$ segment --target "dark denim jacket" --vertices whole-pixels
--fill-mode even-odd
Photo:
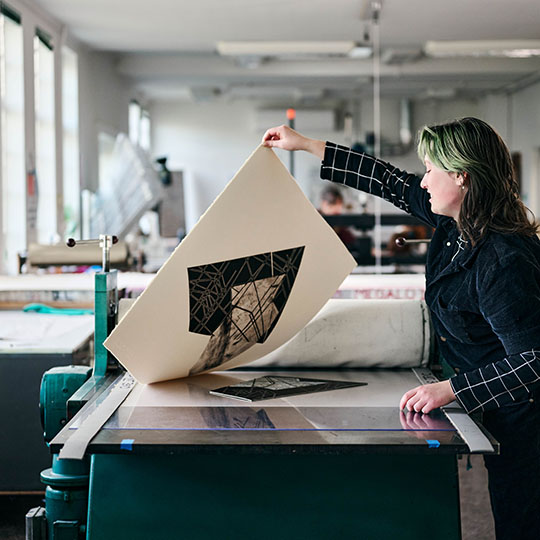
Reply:
[[[540,243],[539,238],[490,232],[473,247],[461,240],[453,218],[433,214],[427,192],[420,187],[421,179],[365,154],[356,153],[345,147],[327,143],[321,170],[321,177],[382,197],[434,227],[435,231],[429,247],[426,268],[426,299],[443,356],[458,373],[450,380],[457,398],[468,412],[478,409],[487,410],[527,400],[540,384]]]

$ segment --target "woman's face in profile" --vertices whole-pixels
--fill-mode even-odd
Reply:
[[[429,200],[431,205],[432,211],[436,214],[452,217],[456,220],[458,219],[461,204],[467,188],[463,189],[463,180],[462,176],[455,173],[445,171],[435,166],[426,156],[424,161],[426,170],[421,183],[421,187],[427,190],[430,196]]]

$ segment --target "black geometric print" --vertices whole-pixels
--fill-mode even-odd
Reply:
[[[212,394],[252,402],[283,397],[336,390],[367,385],[367,383],[361,382],[343,381],[325,380],[287,376],[263,376],[261,377],[209,391]]]
[[[196,374],[218,366],[232,359],[257,343],[263,343],[271,333],[278,321],[287,302],[298,272],[304,251],[304,246],[279,251],[264,253],[252,256],[188,268],[188,273],[190,296],[190,316],[189,331],[200,334],[212,336],[198,361],[190,370],[190,374]]]
[[[207,335],[212,335],[225,319],[230,317],[234,304],[238,303],[243,293],[247,290],[247,286],[233,296],[233,287],[244,285],[266,278],[284,276],[280,286],[272,301],[276,308],[281,313],[287,301],[300,266],[304,250],[304,246],[275,252],[262,253],[262,254],[188,268],[188,273],[190,296],[190,317],[189,332]],[[277,322],[277,318],[272,328],[268,328],[264,336],[260,336],[259,343],[264,342]]]

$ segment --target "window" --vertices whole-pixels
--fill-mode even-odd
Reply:
[[[56,189],[55,132],[54,79],[54,56],[50,36],[37,28],[34,41],[35,111],[36,149],[35,167],[36,171],[38,196],[37,219],[37,238],[39,243],[53,243],[57,238],[57,196]]]
[[[88,212],[89,219],[85,229],[89,231],[89,237],[96,237],[102,234],[117,234],[108,231],[103,211],[103,205],[108,196],[112,196],[114,185],[111,176],[115,174],[114,154],[116,141],[115,137],[109,133],[105,132],[98,132],[98,139],[99,178],[98,187],[98,194],[92,194],[88,193],[86,197],[89,213]]]
[[[143,109],[140,124],[140,132],[139,143],[142,148],[148,152],[150,151],[151,143],[151,124],[149,112]]]
[[[99,170],[99,190],[106,192],[108,188],[108,178],[112,170],[112,163],[115,145],[115,137],[109,133],[103,132],[99,132],[98,136]]]
[[[0,224],[2,233],[0,266],[2,271],[9,273],[17,273],[17,253],[26,250],[26,203],[24,145],[24,87],[23,64],[23,36],[20,17],[2,4],[0,15],[0,143],[1,148],[0,189],[2,203]]]
[[[151,125],[149,112],[141,107],[137,101],[133,100],[129,104],[129,138],[132,143],[139,146],[148,152],[150,151],[151,143]]]
[[[129,105],[129,138],[132,143],[136,145],[139,144],[140,136],[141,119],[142,111],[140,106],[137,101],[132,100]]]
[[[63,194],[64,229],[66,237],[80,237],[80,216],[79,139],[78,135],[79,123],[78,78],[78,61],[77,54],[65,46],[62,51],[62,89],[63,145]]]

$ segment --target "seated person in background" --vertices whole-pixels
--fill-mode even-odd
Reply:
[[[342,193],[337,187],[331,186],[326,186],[321,193],[321,201],[319,211],[323,216],[327,216],[342,215],[344,208],[344,199]],[[355,242],[355,236],[350,227],[340,226],[334,226],[333,229],[345,245],[349,246]]]
[[[339,215],[343,213],[344,205],[344,201],[343,196],[340,190],[333,186],[327,186],[322,190],[321,195],[320,213],[324,215]]]

